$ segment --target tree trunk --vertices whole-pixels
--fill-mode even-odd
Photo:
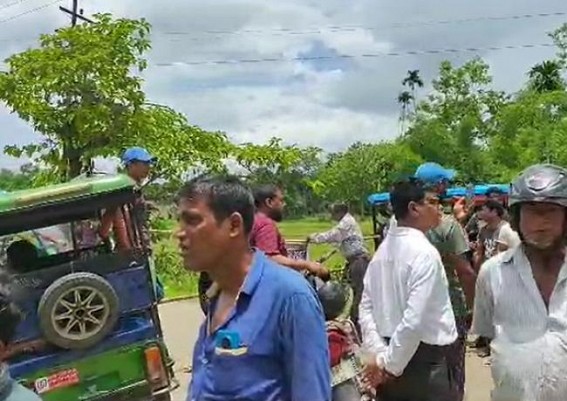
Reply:
[[[82,154],[81,150],[74,147],[73,144],[66,141],[63,145],[63,152],[62,159],[63,157],[64,168],[62,172],[62,176],[67,180],[73,179],[81,174],[82,166],[81,154]]]
[[[72,179],[80,175],[81,173],[82,168],[82,164],[80,156],[75,156],[68,159],[68,171],[67,175],[68,179]]]

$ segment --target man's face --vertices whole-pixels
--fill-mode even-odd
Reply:
[[[196,272],[210,272],[222,267],[220,263],[230,249],[233,243],[233,239],[243,232],[242,219],[239,214],[234,214],[223,221],[218,222],[212,211],[204,200],[182,199],[178,205],[178,219],[179,223],[176,235],[180,252],[186,269]]]
[[[278,222],[282,221],[283,217],[283,213],[285,206],[285,202],[283,192],[278,189],[272,198],[266,200],[266,203],[269,210],[269,217],[275,221]]]
[[[492,221],[496,218],[497,214],[495,210],[491,210],[491,209],[483,205],[479,211],[478,217],[482,220],[486,222],[490,222]]]
[[[422,202],[416,204],[412,207],[414,216],[422,229],[428,230],[436,227],[441,223],[442,212],[440,208],[440,200],[438,194],[435,192],[426,192],[424,199]]]
[[[565,208],[559,205],[548,203],[526,203],[521,205],[520,212],[520,231],[526,243],[538,249],[546,249],[551,248],[563,242],[563,238],[565,230]]]
[[[151,166],[150,163],[137,161],[134,161],[128,165],[127,170],[130,177],[137,181],[142,181],[146,179],[149,175]]]

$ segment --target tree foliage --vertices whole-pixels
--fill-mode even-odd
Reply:
[[[112,19],[109,15],[98,15],[95,24],[63,29],[41,37],[40,46],[8,58],[9,72],[0,76],[0,97],[11,109],[43,135],[42,142],[21,147],[8,146],[5,152],[17,156],[27,154],[51,169],[33,170],[32,184],[76,175],[84,164],[96,156],[116,156],[127,146],[138,145],[145,146],[158,156],[160,172],[167,182],[152,187],[153,196],[165,201],[183,176],[208,171],[237,171],[253,186],[269,182],[282,185],[287,195],[288,210],[292,216],[322,212],[329,203],[340,201],[348,202],[364,213],[366,196],[376,191],[387,191],[393,181],[412,173],[422,161],[433,161],[457,170],[462,182],[507,182],[526,166],[540,161],[567,165],[567,96],[565,75],[567,64],[567,24],[550,34],[557,48],[556,58],[540,62],[527,71],[525,84],[517,93],[507,93],[494,89],[488,64],[478,57],[460,65],[442,61],[436,77],[422,77],[419,70],[409,70],[401,82],[402,87],[397,100],[401,107],[402,134],[392,140],[375,143],[355,143],[342,152],[326,154],[320,149],[285,144],[277,137],[264,144],[253,143],[235,144],[223,132],[208,132],[190,123],[185,116],[168,107],[148,103],[142,89],[142,81],[138,73],[147,66],[143,55],[149,48],[149,25],[143,20]],[[12,175],[4,170],[0,177],[15,187],[28,183],[29,173]],[[428,94],[416,94],[419,88],[432,88]]]

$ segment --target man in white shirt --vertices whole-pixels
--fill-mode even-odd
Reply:
[[[486,261],[481,268],[477,281],[475,305],[473,317],[473,333],[491,339],[492,373],[495,388],[492,392],[492,401],[567,401],[567,272],[565,238],[567,233],[567,170],[553,165],[537,165],[525,169],[512,184],[510,194],[510,214],[512,226],[519,231],[522,244]]]
[[[331,213],[333,220],[338,221],[337,225],[331,229],[323,233],[313,234],[308,237],[309,241],[315,243],[328,243],[338,245],[340,252],[347,262],[344,272],[345,277],[351,285],[353,292],[353,300],[350,315],[352,320],[358,328],[358,310],[363,288],[363,280],[369,261],[369,254],[366,248],[361,228],[353,216],[349,213],[349,209],[347,205],[343,203],[332,205]]]
[[[396,185],[391,194],[391,201],[397,223],[389,232],[369,264],[364,280],[364,289],[360,306],[360,321],[365,347],[370,354],[366,369],[367,377],[378,386],[379,401],[391,401],[420,400],[427,401],[455,401],[459,398],[457,386],[447,362],[447,347],[458,339],[455,319],[448,291],[448,282],[440,254],[424,234],[440,223],[439,197],[434,190],[427,190],[419,181],[411,180]]]

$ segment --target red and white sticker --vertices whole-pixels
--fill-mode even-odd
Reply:
[[[76,384],[80,382],[79,374],[77,369],[68,369],[54,374],[49,376],[36,379],[34,385],[36,393],[40,394],[48,392],[53,390],[70,386]]]

